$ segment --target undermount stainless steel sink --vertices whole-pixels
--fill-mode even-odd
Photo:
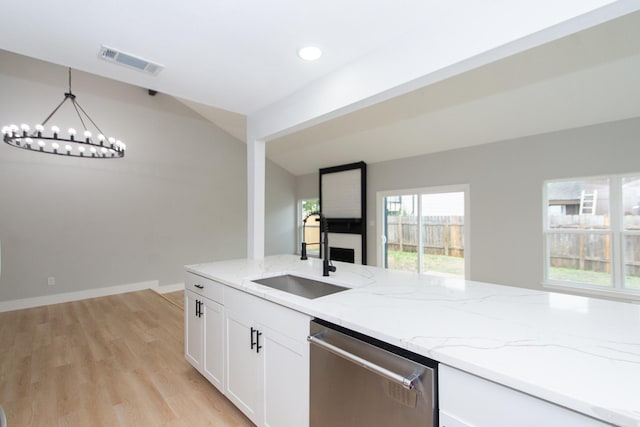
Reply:
[[[350,289],[339,286],[311,279],[287,274],[283,275],[260,279],[252,280],[254,282],[273,288],[309,299],[313,299],[324,296]]]

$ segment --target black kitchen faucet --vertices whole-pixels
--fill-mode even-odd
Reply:
[[[305,260],[308,259],[306,250],[307,244],[304,240],[304,232],[307,220],[310,216],[319,215],[324,234],[322,242],[316,243],[310,243],[314,244],[324,243],[323,272],[323,276],[329,276],[329,272],[336,272],[336,267],[331,263],[330,256],[330,252],[328,234],[328,222],[326,217],[320,212],[312,212],[303,219],[303,240],[301,244],[301,260]]]

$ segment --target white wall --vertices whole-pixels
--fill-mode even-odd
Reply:
[[[368,173],[368,258],[370,265],[376,262],[378,250],[375,225],[370,222],[376,219],[375,205],[377,191],[466,183],[470,184],[471,207],[471,279],[530,288],[540,288],[543,274],[542,205],[543,181],[548,179],[605,174],[640,172],[640,118],[633,119],[495,143],[434,154],[384,162],[368,164]],[[317,185],[312,195],[313,183],[317,183],[317,173],[296,178],[296,198],[317,196]]]
[[[2,244],[2,271],[0,277],[0,301],[25,298],[156,280],[162,285],[182,282],[183,266],[187,264],[246,256],[246,146],[170,97],[160,94],[152,97],[143,89],[74,71],[73,88],[79,102],[105,132],[123,139],[129,148],[124,159],[104,160],[68,158],[29,152],[0,143],[0,240]],[[65,68],[0,51],[0,125],[25,121],[32,126],[43,119],[63,97],[68,82]],[[56,277],[56,286],[47,286],[48,276]],[[69,126],[57,119],[58,126]]]

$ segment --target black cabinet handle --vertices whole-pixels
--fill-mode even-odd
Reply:
[[[199,304],[199,300],[195,300],[195,316],[198,317],[199,317],[199,312],[200,308]]]
[[[260,331],[256,330],[256,352],[259,353],[259,352],[262,347],[260,344],[260,337],[262,334]]]
[[[250,329],[250,349],[253,350],[254,346],[257,345],[257,342],[254,342],[254,333],[257,333],[258,331],[252,327]]]
[[[199,289],[203,289],[204,287],[204,286],[199,284],[195,284],[194,286]]]

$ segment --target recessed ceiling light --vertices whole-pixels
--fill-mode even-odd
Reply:
[[[298,56],[302,59],[308,61],[314,61],[318,59],[322,54],[322,52],[318,47],[314,46],[307,46],[298,50]]]

